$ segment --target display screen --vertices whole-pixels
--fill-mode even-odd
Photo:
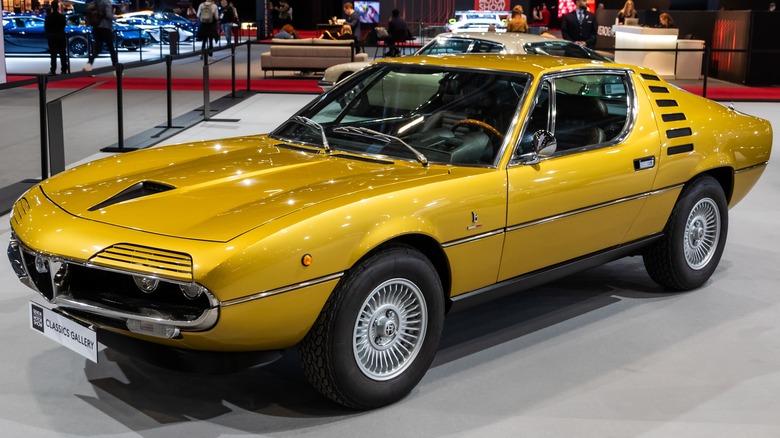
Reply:
[[[355,11],[359,14],[360,18],[360,22],[365,23],[373,23],[375,24],[379,22],[380,2],[378,1],[354,1],[354,7]]]

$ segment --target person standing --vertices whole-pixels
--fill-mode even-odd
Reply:
[[[274,8],[278,13],[278,27],[280,28],[286,24],[292,24],[293,18],[293,10],[288,1],[286,0],[281,0],[278,5],[278,6]]]
[[[52,0],[50,6],[50,10],[45,19],[44,25],[50,54],[51,64],[49,75],[56,75],[57,56],[59,56],[61,65],[60,72],[62,74],[69,73],[69,62],[66,49],[67,37],[65,32],[66,22],[64,15],[60,12],[60,8],[58,0]]]
[[[623,8],[619,11],[618,16],[618,24],[625,24],[625,18],[637,18],[637,12],[634,6],[634,2],[631,0],[625,1],[625,3]]]
[[[588,10],[587,0],[575,0],[576,9],[562,17],[561,32],[564,39],[571,41],[582,46],[586,46],[592,49],[596,46],[597,30],[598,26],[596,16]]]
[[[352,2],[347,2],[343,4],[343,9],[346,21],[346,22],[351,28],[353,36],[359,41],[361,37],[360,18],[359,14],[355,11]]]
[[[239,20],[236,8],[234,6],[232,1],[222,0],[221,3],[222,8],[220,20],[222,30],[228,44],[231,42],[231,36],[235,34],[236,44],[238,35],[237,24]]]
[[[522,6],[517,5],[512,9],[510,18],[507,22],[506,27],[507,32],[528,32],[528,25],[527,20],[523,11]]]
[[[198,32],[201,39],[201,60],[205,55],[206,46],[208,45],[208,56],[213,56],[213,41],[217,36],[217,20],[218,12],[217,7],[211,0],[207,0],[199,5],[197,15],[200,22]]]
[[[400,15],[400,11],[397,9],[393,9],[391,13],[391,17],[388,23],[388,35],[385,40],[385,44],[389,50],[385,56],[391,56],[389,57],[399,56],[401,53],[397,47],[395,47],[395,43],[405,43],[411,35],[406,22]]]
[[[94,50],[90,52],[88,61],[81,70],[86,71],[92,71],[94,60],[102,51],[103,45],[107,45],[113,67],[118,63],[117,53],[114,46],[113,22],[114,18],[113,9],[110,0],[95,0],[99,20],[97,24],[93,26],[92,31],[94,42]]]

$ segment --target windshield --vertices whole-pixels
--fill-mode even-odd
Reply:
[[[598,61],[611,62],[609,58],[605,57],[590,49],[571,42],[554,40],[549,41],[530,43],[525,44],[525,52],[531,54],[537,54],[553,56],[571,57],[596,60]]]
[[[458,69],[420,65],[378,64],[356,74],[307,107],[272,133],[272,137],[285,141],[302,143],[334,151],[346,151],[383,157],[417,160],[424,164],[429,162],[465,165],[494,165],[527,87],[530,78],[525,74]]]
[[[424,55],[443,54],[480,53],[505,53],[503,44],[486,40],[450,37],[438,37],[419,51],[418,54]]]

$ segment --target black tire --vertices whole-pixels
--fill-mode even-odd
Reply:
[[[68,52],[70,57],[81,58],[89,56],[90,46],[89,42],[87,38],[83,36],[74,36],[68,39]]]
[[[728,207],[723,189],[713,177],[704,176],[691,181],[683,190],[665,227],[663,238],[645,251],[643,255],[644,264],[649,275],[657,284],[674,291],[684,291],[694,289],[705,283],[714,272],[722,255],[726,240],[728,227]]]
[[[417,385],[428,369],[436,353],[444,321],[444,299],[441,283],[436,271],[428,259],[411,247],[399,245],[383,249],[363,260],[347,273],[327,302],[314,325],[299,346],[304,371],[310,383],[322,394],[340,404],[353,409],[371,409],[387,405],[404,397]]]

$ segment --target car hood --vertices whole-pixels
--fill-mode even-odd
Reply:
[[[183,238],[224,242],[255,228],[318,204],[362,192],[377,191],[394,184],[408,184],[416,180],[447,174],[445,169],[435,169],[412,162],[368,159],[337,152],[330,156],[289,146],[265,136],[257,136],[156,148],[115,156],[83,165],[44,181],[41,187],[48,198],[72,215],[95,221],[152,233]]]

